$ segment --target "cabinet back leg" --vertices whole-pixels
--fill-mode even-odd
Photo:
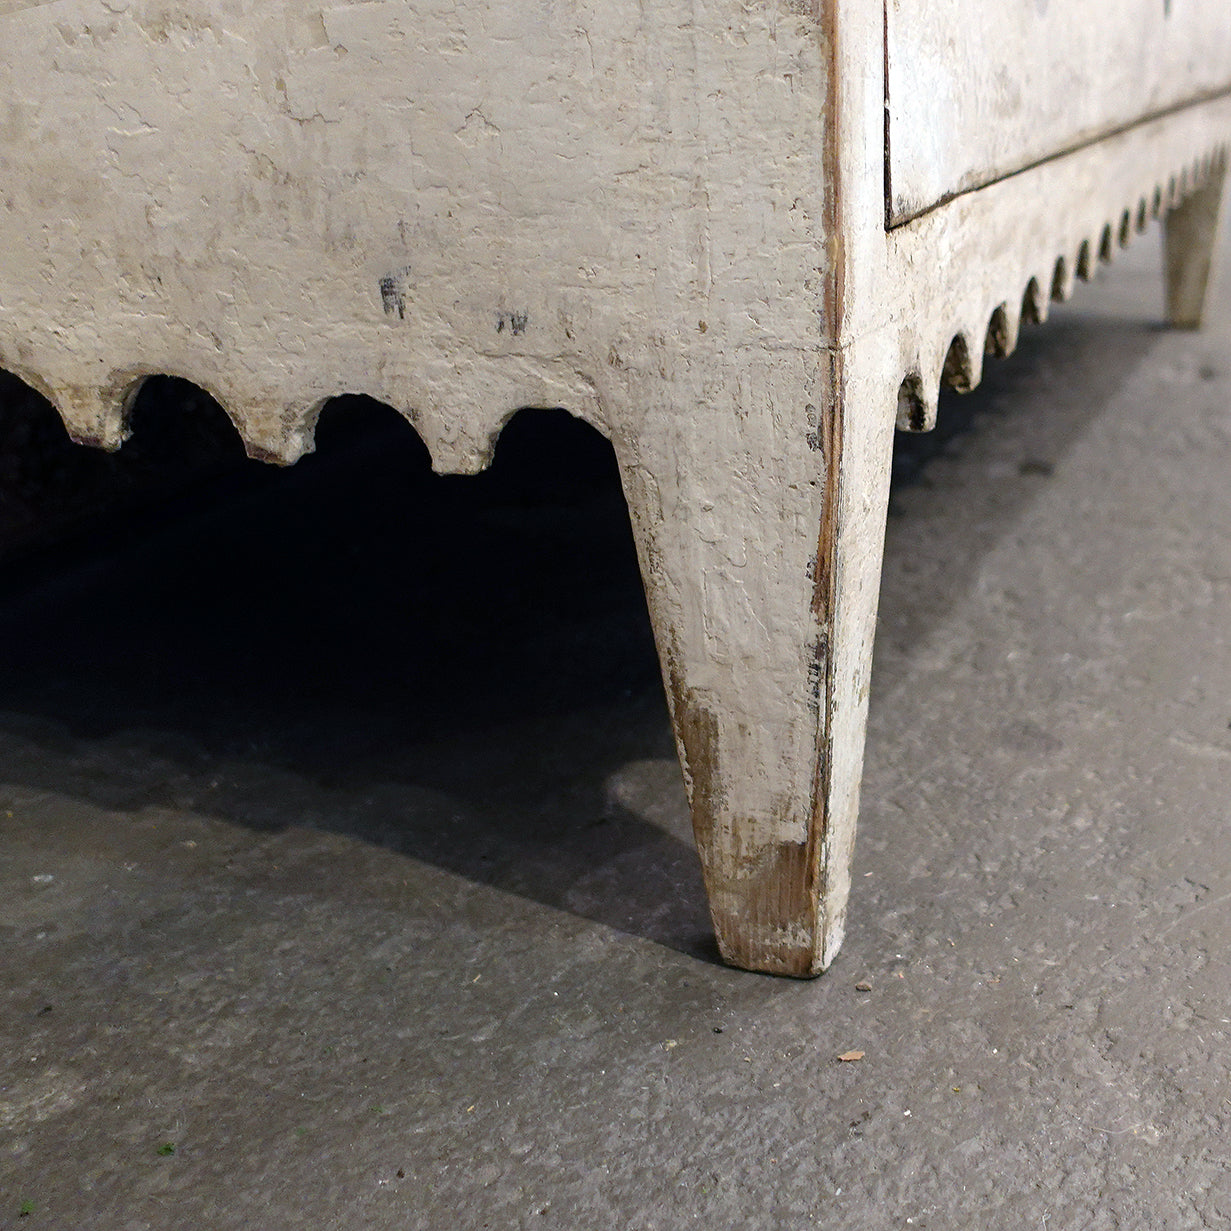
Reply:
[[[1167,322],[1174,327],[1194,330],[1201,326],[1208,295],[1211,270],[1217,245],[1226,167],[1225,158],[1220,158],[1211,168],[1205,182],[1195,191],[1166,213],[1164,221],[1164,252]]]

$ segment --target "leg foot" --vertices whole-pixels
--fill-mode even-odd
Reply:
[[[1192,329],[1200,328],[1208,293],[1211,268],[1216,248],[1226,162],[1220,161],[1211,169],[1205,184],[1166,213],[1164,221],[1164,248],[1167,322],[1174,327]]]

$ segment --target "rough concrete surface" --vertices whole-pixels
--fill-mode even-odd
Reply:
[[[1145,239],[963,398],[945,402],[937,435],[901,442],[891,511],[855,881],[845,950],[819,981],[794,983],[717,965],[625,520],[604,445],[543,415],[513,424],[487,477],[431,480],[410,429],[369,404],[337,408],[337,445],[285,472],[240,462],[142,510],[93,515],[60,543],[10,560],[0,578],[0,1226],[128,1231],[150,1228],[804,1228],[1174,1229],[1231,1225],[1231,958],[1231,294],[1223,291],[1201,335],[1161,332],[1157,243]]]

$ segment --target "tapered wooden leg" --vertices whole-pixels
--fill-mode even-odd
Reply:
[[[1211,270],[1217,245],[1225,172],[1225,161],[1219,161],[1211,170],[1204,184],[1164,216],[1164,248],[1167,320],[1173,327],[1194,329],[1200,327],[1208,294]]]
[[[862,761],[868,682],[887,497],[896,386],[853,409],[840,355],[763,353],[746,360],[721,359],[697,387],[679,380],[669,390],[677,405],[646,417],[646,431],[625,451],[625,481],[716,933],[723,958],[737,966],[797,976],[816,975],[831,962],[842,940]]]

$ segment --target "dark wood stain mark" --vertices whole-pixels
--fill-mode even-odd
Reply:
[[[832,771],[830,743],[835,691],[834,667],[832,649],[835,615],[837,538],[840,492],[840,467],[843,432],[844,371],[841,351],[830,350],[830,389],[823,419],[825,484],[813,590],[813,616],[820,629],[809,670],[810,685],[816,690],[811,702],[816,716],[812,802],[803,857],[806,863],[797,883],[807,886],[809,931],[812,935],[814,948],[820,949],[821,938],[814,933],[819,925],[817,902],[823,891],[820,857],[829,824],[828,807]],[[805,967],[797,956],[790,973],[801,975],[818,973],[815,954],[809,950]]]
[[[811,942],[807,950],[784,956],[783,973],[806,975],[817,973],[817,960],[822,938],[817,935],[819,894],[823,893],[821,855],[829,824],[828,809],[832,770],[829,746],[835,694],[833,651],[841,469],[844,434],[845,364],[842,346],[845,328],[846,258],[843,218],[844,196],[841,138],[845,125],[842,74],[836,68],[841,59],[839,0],[825,0],[820,15],[828,43],[827,60],[831,68],[827,86],[822,177],[823,189],[823,232],[831,242],[832,269],[827,270],[825,307],[828,347],[827,400],[821,411],[820,433],[824,488],[813,584],[813,616],[819,628],[809,679],[814,682],[816,719],[812,802],[805,843],[790,856],[780,851],[775,867],[780,880],[775,905],[780,909],[790,905],[795,911],[793,918],[804,925]],[[790,903],[781,896],[795,894]]]
[[[724,960],[738,967],[797,977],[810,977],[820,972],[814,943],[817,866],[813,834],[803,843],[783,843],[755,854],[749,867],[735,865],[718,855],[716,827],[727,807],[719,760],[719,730],[716,717],[681,680],[673,651],[667,673],[676,730],[691,791],[691,810],[696,844],[700,856],[717,940]],[[725,817],[726,822],[739,831],[741,818]],[[787,805],[783,803],[781,820],[786,820]],[[725,909],[728,903],[738,903],[736,909]]]
[[[821,28],[825,36],[827,72],[821,176],[822,192],[822,233],[830,245],[829,254],[832,267],[826,270],[823,282],[825,324],[831,346],[837,346],[842,338],[845,283],[845,229],[841,224],[843,197],[840,136],[843,130],[843,122],[840,59],[838,0],[823,0],[820,11]]]
[[[826,684],[824,667],[828,657],[828,632],[822,631],[815,640],[807,669],[808,691],[808,705],[819,721],[821,717],[824,693]]]
[[[829,72],[826,89],[822,181],[822,232],[830,244],[830,267],[825,271],[823,303],[828,346],[827,391],[818,426],[824,485],[813,585],[813,616],[820,629],[809,674],[816,686],[813,796],[805,842],[789,856],[780,852],[774,863],[774,873],[779,879],[774,898],[761,904],[781,909],[790,905],[796,913],[786,917],[803,924],[811,942],[806,951],[782,955],[781,973],[801,975],[816,973],[814,951],[820,947],[816,930],[821,876],[820,855],[827,829],[831,765],[828,747],[834,697],[832,645],[840,491],[839,484],[843,439],[844,359],[842,350],[846,283],[845,228],[843,224],[844,187],[841,158],[841,136],[844,129],[839,8],[840,0],[824,0],[819,10]],[[806,901],[796,900],[801,892]]]
[[[695,693],[682,682],[677,668],[673,661],[668,668],[675,726],[683,752],[685,768],[691,787],[690,801],[697,843],[708,875],[709,867],[708,851],[713,841],[714,822],[725,800],[718,764],[718,723],[712,712],[698,701]]]
[[[801,843],[782,843],[764,852],[751,875],[741,878],[736,889],[745,906],[743,918],[736,920],[715,919],[720,949],[726,962],[775,974],[811,978],[820,972],[812,941],[814,928],[816,867],[811,840]],[[779,941],[770,940],[776,930],[793,925],[799,937],[793,944],[784,933]]]
[[[889,63],[889,25],[888,0],[884,0],[883,9],[883,95],[884,117],[884,197],[885,227],[888,232],[893,222],[890,108]]]
[[[813,584],[813,613],[823,625],[828,625],[834,582],[834,552],[838,513],[838,493],[842,422],[841,391],[836,385],[821,419],[820,432],[824,488]],[[830,381],[839,381],[842,377],[841,356],[836,352],[829,351]]]

